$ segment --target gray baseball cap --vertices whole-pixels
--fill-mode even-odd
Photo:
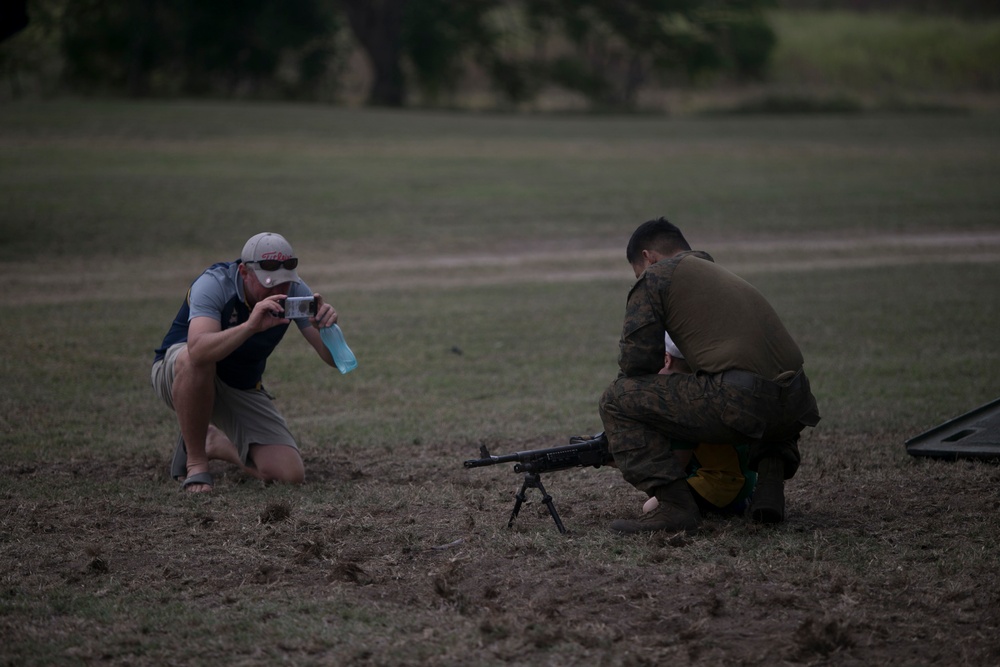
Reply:
[[[270,288],[288,282],[301,282],[296,271],[298,260],[291,246],[285,238],[279,234],[268,232],[262,232],[252,237],[246,242],[241,255],[242,262],[255,272],[256,276],[263,286]]]

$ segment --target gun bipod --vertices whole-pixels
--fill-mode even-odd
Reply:
[[[526,472],[523,483],[520,490],[515,496],[516,500],[508,524],[508,528],[512,527],[515,519],[518,515],[522,504],[526,499],[526,491],[530,488],[536,488],[542,493],[542,501],[548,509],[560,533],[564,534],[567,532],[558,514],[551,496],[547,492],[542,484],[539,473],[535,472]]]

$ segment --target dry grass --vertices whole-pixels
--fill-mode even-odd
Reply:
[[[5,658],[17,664],[98,661],[120,664],[206,663],[389,664],[685,664],[993,664],[1000,655],[997,627],[997,504],[984,502],[1000,480],[996,466],[981,463],[941,464],[870,455],[874,451],[899,451],[898,437],[848,439],[829,433],[809,439],[809,450],[839,451],[823,465],[807,465],[789,489],[790,519],[778,529],[763,529],[740,520],[708,519],[699,537],[616,538],[603,528],[611,517],[637,509],[637,499],[610,470],[579,471],[550,477],[548,486],[571,533],[561,537],[535,497],[509,532],[504,526],[518,479],[507,471],[460,471],[451,447],[422,447],[423,454],[405,465],[308,455],[311,483],[302,489],[262,489],[223,473],[213,498],[180,497],[154,458],[122,460],[119,470],[81,463],[2,471],[15,486],[114,476],[64,500],[6,500],[3,635],[18,639],[6,645]]]
[[[91,664],[625,665],[684,664],[743,665],[995,664],[1000,660],[997,468],[994,463],[920,461],[905,454],[905,439],[996,396],[1000,373],[996,344],[1000,242],[996,230],[996,131],[988,119],[874,118],[846,125],[834,119],[688,122],[574,119],[568,128],[548,120],[333,114],[277,107],[82,106],[1,111],[0,195],[4,200],[0,355],[0,663],[16,665]],[[647,206],[677,209],[699,245],[760,287],[782,313],[803,347],[824,420],[803,442],[805,464],[788,486],[789,521],[775,528],[709,517],[699,536],[616,537],[606,529],[612,519],[637,513],[643,498],[612,469],[573,470],[544,479],[570,534],[560,536],[534,491],[511,531],[505,527],[521,478],[506,467],[466,470],[460,465],[485,443],[496,453],[557,444],[573,433],[598,431],[595,400],[614,374],[617,337],[630,276],[621,245]],[[184,496],[166,473],[177,425],[148,389],[149,359],[193,274],[253,228],[284,219],[290,238],[319,239],[302,250],[304,277],[334,299],[361,366],[346,377],[323,368],[293,334],[269,363],[267,379],[303,448],[307,484],[264,487],[219,464],[212,496]],[[552,161],[530,150],[513,162],[477,147],[459,160],[392,152],[391,145],[430,129],[444,137],[483,135],[483,141],[530,147],[532,136],[562,131],[553,141],[603,146],[592,158],[566,144]],[[348,125],[386,140],[385,159],[367,160],[327,151]],[[230,127],[272,151],[257,161],[217,143],[218,156],[197,144]],[[644,132],[670,152],[647,151],[638,165],[607,159]],[[292,129],[310,137],[327,162],[302,159],[273,138]],[[115,132],[171,145],[151,153],[113,148]],[[17,142],[44,133],[67,137],[46,143]],[[733,152],[701,149],[709,138]]]

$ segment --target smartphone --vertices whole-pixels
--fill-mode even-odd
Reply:
[[[311,316],[315,316],[317,311],[315,299],[312,297],[289,297],[284,300],[284,317],[289,319],[306,318]]]

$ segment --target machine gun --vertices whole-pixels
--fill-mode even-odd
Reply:
[[[542,495],[542,500],[561,533],[567,532],[555,508],[552,497],[547,493],[541,481],[540,474],[577,467],[599,467],[613,464],[614,460],[609,450],[607,436],[602,432],[593,436],[575,436],[570,439],[570,444],[546,449],[530,450],[499,456],[492,456],[485,445],[481,445],[480,452],[481,458],[464,461],[464,468],[481,467],[506,463],[514,463],[514,472],[525,474],[524,481],[519,492],[515,496],[515,503],[507,527],[512,526],[526,497],[526,491],[530,488],[537,488]]]

